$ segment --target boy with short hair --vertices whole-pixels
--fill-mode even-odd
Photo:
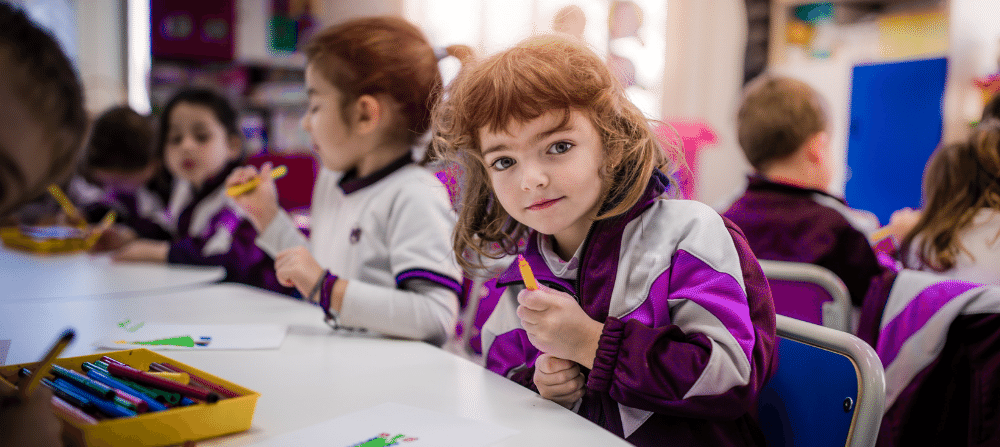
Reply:
[[[873,278],[883,271],[867,236],[878,227],[877,219],[870,213],[849,208],[844,200],[829,193],[828,189],[832,176],[831,155],[825,102],[821,95],[805,83],[791,78],[764,75],[746,86],[737,118],[739,144],[756,172],[750,176],[746,192],[723,214],[743,229],[752,249],[759,259],[812,263],[829,269],[843,280],[855,306],[860,306]]]

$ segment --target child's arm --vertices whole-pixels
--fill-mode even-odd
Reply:
[[[123,246],[112,254],[112,258],[117,261],[154,262],[163,263],[167,262],[169,253],[171,246],[169,241],[158,241],[146,239],[137,239]]]
[[[282,286],[294,287],[308,300],[314,303],[321,302],[323,294],[327,295],[330,311],[340,315],[340,323],[346,327],[358,327],[393,336],[443,343],[452,331],[457,314],[457,293],[429,280],[411,280],[397,287],[383,287],[353,279],[338,277],[333,282],[325,281],[333,272],[328,273],[317,262],[305,247],[296,247],[280,253],[274,262],[278,279]],[[350,296],[351,305],[344,313],[345,300]]]

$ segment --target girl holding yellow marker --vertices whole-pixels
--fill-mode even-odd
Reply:
[[[770,375],[775,337],[775,314],[765,278],[741,231],[702,203],[667,198],[675,183],[659,170],[668,164],[644,115],[629,102],[602,59],[579,42],[562,36],[535,37],[462,71],[435,112],[436,148],[462,163],[464,175],[458,225],[454,238],[456,258],[470,272],[479,271],[479,261],[521,254],[519,260],[486,284],[489,294],[479,305],[488,317],[480,324],[485,367],[574,411],[636,445],[764,445],[754,414],[757,394]]]
[[[213,91],[205,89],[189,89],[178,92],[167,104],[162,111],[157,151],[163,158],[163,164],[174,179],[166,210],[137,223],[160,230],[163,236],[140,238],[129,242],[114,252],[114,259],[121,261],[140,261],[200,265],[216,265],[226,267],[226,281],[240,282],[288,294],[293,293],[291,289],[280,285],[274,272],[274,260],[254,244],[257,233],[241,208],[234,203],[225,183],[227,176],[242,163],[245,156],[235,111],[226,98]]]

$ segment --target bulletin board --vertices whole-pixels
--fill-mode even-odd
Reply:
[[[927,160],[941,141],[943,124],[942,107],[948,60],[942,58],[853,66],[852,77],[847,162],[848,169],[845,195],[850,207],[871,211],[876,214],[882,224],[887,223],[892,212],[903,207],[920,207],[922,173]]]

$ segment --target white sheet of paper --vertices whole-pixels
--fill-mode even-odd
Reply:
[[[138,323],[124,326],[110,333],[96,344],[100,347],[114,349],[125,349],[144,348],[152,350],[234,350],[257,349],[279,349],[287,332],[287,325],[272,324],[187,325],[148,323]],[[170,340],[179,337],[189,337],[196,344],[192,347],[182,346],[187,339]]]
[[[282,435],[252,445],[257,447],[300,446],[322,445],[332,447],[408,447],[455,446],[476,447],[487,446],[517,433],[517,430],[485,422],[463,418],[396,403],[384,403],[377,406],[339,417]]]

